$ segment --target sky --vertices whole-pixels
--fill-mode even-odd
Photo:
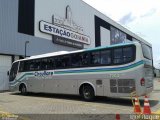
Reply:
[[[147,41],[152,44],[153,53],[154,65],[155,67],[160,69],[160,0],[82,0],[87,3],[96,9],[112,19],[113,20],[119,23],[124,26],[131,31],[141,37]]]

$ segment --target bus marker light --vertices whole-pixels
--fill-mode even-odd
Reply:
[[[143,77],[140,81],[141,86],[144,86],[145,84],[145,79]]]

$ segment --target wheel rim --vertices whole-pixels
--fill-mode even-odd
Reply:
[[[24,85],[22,88],[22,93],[25,93],[26,91],[26,89]]]
[[[89,90],[87,89],[85,89],[84,92],[84,97],[86,98],[90,98],[91,94]]]

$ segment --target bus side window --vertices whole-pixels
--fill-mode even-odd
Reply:
[[[62,59],[62,63],[61,63],[63,68],[67,68],[71,66],[70,63],[70,57],[68,56],[63,56]]]
[[[81,65],[81,61],[82,62],[79,54],[72,54],[71,57],[71,66],[74,67],[79,67]]]
[[[32,61],[28,61],[29,67],[29,71],[33,71],[34,69],[34,60],[30,60]]]
[[[46,66],[48,70],[54,69],[55,63],[55,62],[54,58],[49,58],[47,61],[47,66]]]
[[[47,59],[45,57],[43,60],[42,58],[41,65],[41,70],[47,70]]]
[[[104,65],[106,64],[107,65],[111,64],[111,50],[103,50],[105,51],[101,51],[101,64]]]
[[[34,69],[35,71],[40,70],[41,60],[42,59],[38,59],[34,61]]]
[[[100,56],[100,52],[94,51],[96,52],[91,52],[91,64],[94,65],[99,65],[101,62]]]
[[[133,48],[131,47],[125,47],[127,48],[123,48],[123,61],[126,63],[132,61],[133,57]]]
[[[55,65],[56,69],[58,69],[63,68],[62,61],[62,56],[58,56],[57,58],[56,56],[55,63],[56,67]]]
[[[90,56],[89,55],[91,54],[87,53],[83,53],[81,54],[82,66],[88,66],[90,63]]]
[[[24,66],[23,70],[26,71],[30,71],[30,61],[24,61]]]
[[[117,48],[113,50],[113,54],[114,52],[113,57],[113,63],[115,64],[119,64],[123,63],[123,55],[122,48]]]
[[[23,72],[24,70],[24,61],[20,61],[20,63],[19,72]]]

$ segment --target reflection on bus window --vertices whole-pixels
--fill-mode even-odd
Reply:
[[[100,52],[92,52],[91,55],[91,63],[92,65],[96,65],[101,63],[100,56]]]
[[[101,64],[103,65],[104,64],[108,65],[111,64],[111,50],[104,50],[106,51],[101,51]]]
[[[122,48],[117,48],[119,49],[114,49],[114,55],[113,60],[114,58],[114,64],[119,64],[123,63],[122,50]]]

